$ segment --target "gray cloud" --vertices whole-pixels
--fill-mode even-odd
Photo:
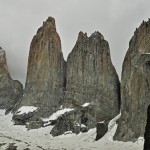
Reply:
[[[75,0],[27,0],[12,0],[0,0],[0,46],[6,51],[9,69],[13,78],[19,80],[23,83],[25,82],[27,65],[28,56],[30,43],[33,37],[37,30],[42,24],[42,22],[46,20],[48,16],[53,16],[56,20],[57,29],[62,41],[62,49],[66,60],[68,54],[72,49],[76,41],[77,37],[79,31],[87,32],[89,35],[96,30],[100,31],[104,35],[105,39],[109,42],[113,62],[119,75],[121,74],[121,68],[124,57],[127,50],[129,41],[134,33],[136,27],[138,27],[143,20],[147,20],[150,16],[150,1],[148,0],[140,1],[142,0]]]

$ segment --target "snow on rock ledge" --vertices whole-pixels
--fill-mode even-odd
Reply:
[[[121,117],[121,113],[120,113],[110,121],[108,125],[108,131],[109,131],[115,126],[117,126],[117,123],[116,123],[119,118]]]
[[[26,113],[24,114],[28,114],[30,112],[36,111],[37,109],[37,107],[31,106],[23,106],[17,111],[17,115],[20,115]]]
[[[55,120],[60,116],[67,112],[69,112],[75,109],[67,108],[63,108],[65,109],[59,110],[51,115],[49,118],[42,118],[43,121],[48,121]]]

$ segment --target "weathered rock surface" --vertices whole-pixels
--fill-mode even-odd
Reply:
[[[118,114],[119,110],[119,83],[118,76],[114,67],[112,64],[110,56],[110,52],[108,43],[104,38],[101,33],[97,32],[93,33],[90,37],[87,37],[87,35],[81,32],[80,32],[75,46],[72,51],[69,55],[67,61],[67,73],[66,92],[64,100],[66,105],[67,106],[72,107],[81,106],[87,103],[91,104],[90,103],[95,105],[95,113],[96,111],[95,117],[99,120],[107,119],[111,119]]]
[[[72,131],[74,133],[78,134],[80,131],[80,125],[76,123],[76,120],[78,120],[78,115],[76,113],[79,113],[77,112],[75,113],[73,110],[72,112],[66,113],[58,118],[55,125],[51,131],[50,134],[54,135],[52,136],[57,136],[63,134],[68,131]]]
[[[80,132],[87,132],[90,128],[94,128],[95,127],[97,122],[96,121],[94,114],[95,113],[93,108],[95,107],[91,105],[90,105],[86,107],[77,107],[73,110],[62,115],[57,119],[54,127],[51,131],[51,133],[53,136],[57,136],[62,134],[68,131],[72,131],[74,133],[78,134]]]
[[[47,22],[44,22],[42,27],[38,29],[37,33],[34,37],[31,43],[29,55],[28,64],[26,83],[25,88],[24,97],[19,107],[24,106],[33,106],[38,107],[37,113],[34,115],[37,115],[37,118],[43,117],[44,118],[48,117],[59,107],[62,101],[63,95],[65,88],[65,67],[66,63],[65,63],[61,49],[61,41],[59,36],[56,30],[55,22],[54,18],[50,17],[45,21]],[[15,118],[17,117],[16,115]]]
[[[144,146],[144,150],[149,150],[150,148],[150,106],[149,104],[147,111],[147,124],[146,124],[144,137],[145,141]]]
[[[92,128],[96,126],[97,122],[106,120],[110,120],[116,116],[119,112],[120,89],[120,85],[119,81],[118,76],[114,67],[112,64],[110,56],[110,52],[108,42],[104,38],[101,33],[97,32],[93,33],[89,38],[85,33],[80,32],[75,46],[72,51],[69,55],[67,61],[67,68],[66,75],[67,73],[66,84],[66,89],[63,106],[64,107],[74,108],[74,114],[66,114],[65,118],[69,118],[72,120],[70,124],[72,132],[74,132],[74,128],[76,128],[74,122],[85,125],[86,129]],[[64,118],[59,120],[59,124],[66,124],[63,122],[69,123]],[[58,133],[62,133],[63,129],[62,130],[63,126],[57,126],[57,131],[61,131]],[[55,128],[56,131],[56,125]]]
[[[13,109],[14,109],[14,108],[16,104],[17,103],[22,99],[23,93],[23,86],[20,82],[16,80],[12,80],[12,79],[8,70],[6,59],[5,52],[1,47],[0,50],[0,109],[6,109],[6,113],[7,113]]]
[[[132,141],[136,140],[139,136],[144,136],[144,132],[146,123],[146,112],[147,108],[150,103],[150,49],[150,21],[146,22],[143,22],[140,27],[136,30],[129,44],[129,48],[125,57],[122,70],[121,89],[121,118],[119,122],[118,128],[115,136],[114,139],[124,141]]]

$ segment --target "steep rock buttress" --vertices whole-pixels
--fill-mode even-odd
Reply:
[[[139,28],[135,31],[134,35],[130,41],[129,46],[129,48],[127,52],[124,60],[122,69],[121,86],[121,116],[116,134],[114,138],[115,140],[128,141],[132,141],[136,140],[139,136],[144,136],[144,132],[146,123],[146,116],[147,108],[150,103],[150,21],[147,22],[143,21],[143,22]]]

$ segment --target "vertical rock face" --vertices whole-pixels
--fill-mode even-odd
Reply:
[[[72,51],[68,57],[67,62],[67,73],[65,101],[68,106],[69,103],[70,107],[75,106],[81,106],[87,103],[94,105],[95,115],[96,119],[98,120],[111,119],[118,114],[119,110],[119,82],[117,74],[115,69],[111,62],[109,46],[107,41],[106,41],[101,33],[97,32],[93,33],[90,37],[86,37],[88,36],[80,31],[76,44]]]
[[[66,83],[66,89],[63,106],[64,107],[74,108],[74,111],[66,114],[59,118],[54,128],[51,132],[54,136],[62,134],[63,129],[57,124],[61,124],[67,126],[66,131],[69,130],[76,133],[76,129],[80,127],[80,131],[86,131],[90,128],[96,127],[97,122],[106,120],[108,121],[114,117],[119,113],[119,102],[120,98],[119,93],[120,84],[119,81],[118,76],[114,67],[112,64],[110,56],[110,52],[108,42],[104,38],[101,33],[97,32],[93,33],[89,38],[85,33],[80,32],[75,46],[72,51],[69,55],[67,60]]]
[[[8,69],[5,55],[5,51],[1,48],[0,49],[0,109],[6,109],[6,112],[8,112],[12,110],[17,102],[18,102],[22,99],[23,93],[23,88],[22,84],[18,81],[15,80],[15,81],[11,79]]]
[[[97,122],[106,120],[107,122],[119,113],[120,85],[117,73],[111,61],[108,42],[104,38],[101,33],[97,32],[93,33],[90,37],[80,31],[78,38],[77,43],[68,57],[67,62],[67,67],[61,51],[61,43],[60,38],[56,31],[55,22],[53,18],[49,17],[46,22],[44,22],[42,27],[38,30],[31,43],[28,64],[28,69],[25,90],[23,99],[19,106],[19,107],[26,106],[33,106],[37,108],[36,111],[22,114],[18,112],[13,117],[16,123],[23,124],[28,121],[30,126],[35,127],[35,121],[42,124],[41,117],[43,121],[47,118],[49,124],[56,124],[51,132],[54,136],[62,134],[63,132],[71,130],[76,133],[82,131],[84,132],[91,128],[96,126]],[[64,114],[59,116],[53,120],[49,120],[54,117],[49,117],[50,115],[58,110],[59,109],[68,108],[70,109],[59,110]],[[65,113],[64,110],[72,110],[68,113]]]
[[[26,81],[24,97],[19,107],[24,106],[34,106],[38,108],[38,113],[39,113],[41,117],[47,117],[51,115],[56,109],[58,107],[60,107],[63,95],[63,92],[65,88],[65,63],[61,49],[61,41],[59,36],[56,30],[55,22],[54,18],[50,17],[45,21],[47,22],[44,22],[42,27],[38,29],[37,33],[34,37],[31,43],[28,62],[27,76]]]
[[[150,106],[149,104],[147,111],[147,124],[146,124],[144,137],[145,141],[144,146],[144,150],[149,150],[150,148]]]
[[[120,121],[119,119],[119,124],[115,137],[118,140],[129,141],[137,139],[139,137],[144,135],[144,133],[146,122],[146,114],[147,108],[150,103],[150,49],[150,21],[146,22],[143,22],[140,27],[136,30],[129,44],[129,48],[125,57],[122,70],[121,89],[121,113],[122,115]]]

